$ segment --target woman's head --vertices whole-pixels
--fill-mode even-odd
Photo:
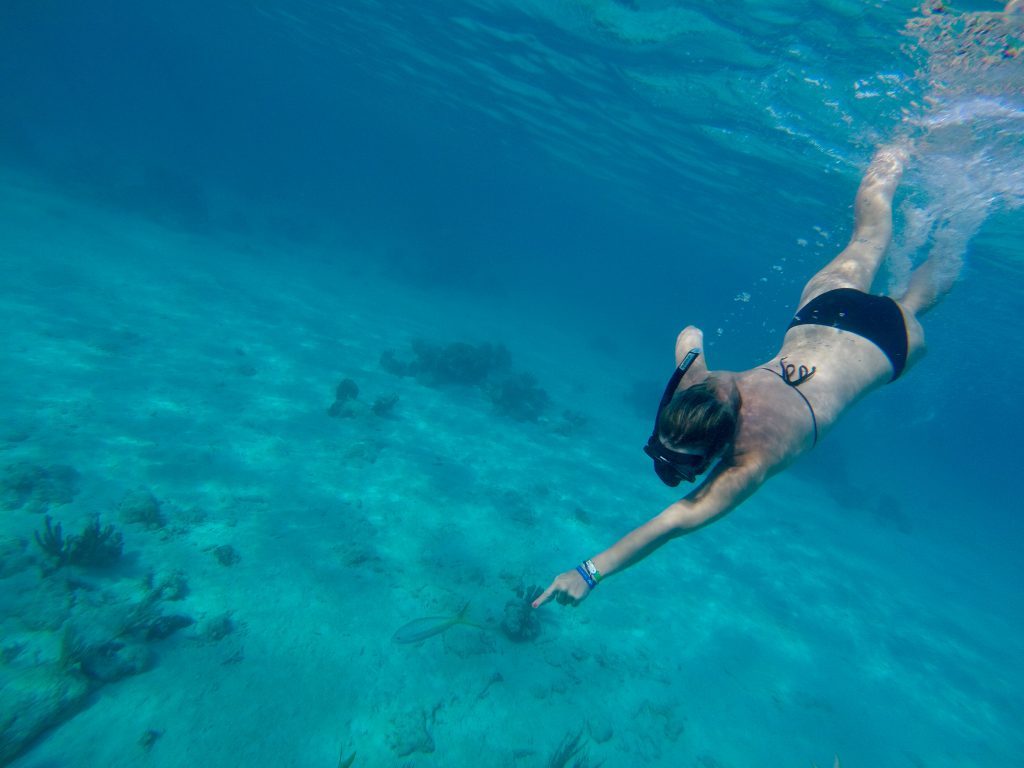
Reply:
[[[710,377],[677,393],[660,413],[657,424],[657,433],[662,443],[671,449],[703,454],[710,457],[719,455],[733,439],[737,425],[739,406],[739,396],[734,385],[730,387],[715,377]]]

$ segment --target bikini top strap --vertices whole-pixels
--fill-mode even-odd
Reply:
[[[799,378],[791,379],[795,366],[785,363],[785,358],[781,358],[780,363],[782,373],[770,368],[762,367],[762,369],[777,376],[803,399],[808,408],[812,418],[813,432],[813,439],[812,448],[816,446],[818,439],[818,429],[816,417],[813,407],[806,396],[798,387],[813,376],[816,370],[814,366],[809,370],[805,366],[801,366],[796,370]]]

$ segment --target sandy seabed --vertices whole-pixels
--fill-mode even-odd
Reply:
[[[735,767],[828,764],[837,751],[846,766],[1009,766],[1023,753],[1019,617],[994,611],[990,584],[948,552],[873,515],[851,513],[819,484],[782,476],[728,519],[672,545],[627,573],[608,581],[580,609],[543,608],[534,639],[512,638],[501,626],[523,591],[603,548],[674,499],[651,475],[639,450],[650,424],[624,406],[629,363],[529,311],[528,297],[472,297],[396,283],[360,266],[358,254],[328,256],[172,231],[8,177],[0,192],[2,398],[0,572],[0,735],[9,745],[28,720],[50,706],[55,720],[10,763],[15,766],[334,766],[354,752],[353,766],[547,766],[564,738],[581,732],[586,765]],[[497,409],[485,386],[432,385],[381,367],[383,350],[405,359],[415,340],[504,344],[515,370],[535,376],[551,403],[538,420],[517,420]],[[111,567],[61,566],[34,541],[48,515],[71,535],[97,516],[123,536],[123,554]],[[394,643],[395,630],[420,616],[452,616],[468,601],[470,621],[417,644]],[[344,378],[359,389],[333,418],[328,411]],[[137,512],[139,498],[155,501],[158,512]]]

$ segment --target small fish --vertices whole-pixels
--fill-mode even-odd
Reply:
[[[455,616],[443,617],[428,617],[417,619],[399,628],[394,634],[392,640],[397,643],[404,644],[414,643],[442,633],[456,625],[461,624],[483,629],[489,629],[467,620],[465,616],[469,604],[468,601]]]

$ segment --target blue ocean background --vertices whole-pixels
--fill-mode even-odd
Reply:
[[[278,0],[153,3],[6,0],[0,8],[0,570],[0,766],[106,766],[808,766],[1013,766],[1024,756],[1024,605],[1019,450],[1024,250],[1024,15],[1002,16],[1000,2],[553,0],[443,2]],[[805,281],[847,243],[857,182],[876,147],[899,140],[915,146],[896,200],[896,241],[875,289],[899,288],[909,268],[933,253],[960,276],[952,293],[924,319],[930,354],[906,376],[859,403],[815,449],[724,520],[672,544],[605,583],[580,607],[521,612],[523,594],[606,547],[674,501],[642,452],[682,326],[703,327],[712,368],[746,369],[774,356]],[[66,562],[56,552],[95,521],[115,551],[108,562]],[[454,616],[467,604],[468,621],[415,643],[394,642],[395,632],[417,618]]]

